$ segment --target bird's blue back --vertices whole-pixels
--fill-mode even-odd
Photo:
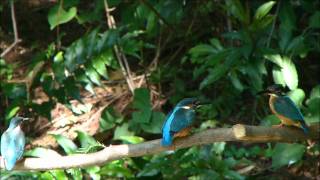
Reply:
[[[278,96],[280,97],[276,98],[273,105],[274,105],[274,108],[278,114],[282,115],[296,121],[299,121],[304,120],[303,116],[299,109],[291,99],[287,96]]]
[[[273,104],[275,110],[277,114],[279,114],[290,119],[296,123],[300,122],[301,127],[306,134],[308,133],[309,129],[306,124],[304,120],[304,118],[300,110],[299,109],[291,99],[287,96],[280,96],[276,98]]]

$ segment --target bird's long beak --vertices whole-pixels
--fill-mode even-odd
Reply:
[[[197,100],[194,104],[196,108],[198,108],[202,106],[212,104],[210,102],[198,101]]]
[[[26,118],[22,117],[22,120],[25,121],[29,120],[31,118]]]

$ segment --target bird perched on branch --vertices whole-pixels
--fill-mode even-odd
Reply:
[[[173,141],[174,136],[175,137],[181,137],[186,136],[188,135],[196,113],[195,112],[196,107],[199,105],[199,100],[198,102],[196,98],[185,98],[178,103],[172,111],[168,114],[165,122],[162,129],[162,143],[161,141],[162,146],[171,146]]]
[[[306,124],[303,116],[299,109],[291,99],[283,93],[283,89],[281,85],[277,84],[270,86],[265,90],[258,93],[261,94],[266,94],[270,96],[269,101],[269,105],[272,112],[274,114],[281,120],[281,122],[280,126],[285,125],[291,126],[295,126],[303,129],[304,133],[307,134],[309,130],[308,126]]]
[[[5,168],[8,170],[12,170],[17,160],[21,158],[24,151],[25,141],[25,137],[24,133],[21,128],[21,125],[23,121],[28,119],[29,118],[18,117],[14,117],[10,122],[9,128],[2,134],[1,139],[1,154],[4,161]]]

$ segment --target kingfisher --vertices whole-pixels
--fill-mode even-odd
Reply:
[[[24,133],[21,128],[21,125],[23,121],[28,119],[29,118],[18,117],[14,117],[10,122],[10,124],[7,130],[2,134],[1,139],[1,151],[2,159],[4,159],[4,163],[6,170],[12,170],[15,165],[16,161],[20,159],[21,158],[24,151],[25,141],[25,137]]]
[[[291,126],[295,126],[303,129],[303,130],[306,135],[309,131],[309,129],[305,122],[304,118],[301,112],[294,102],[287,96],[283,93],[283,88],[280,84],[277,84],[270,86],[265,90],[258,93],[261,94],[266,94],[270,96],[269,101],[269,105],[272,112],[274,114],[281,120],[281,122],[280,126],[284,125]]]
[[[183,137],[188,135],[190,130],[191,130],[191,126],[194,120],[195,114],[196,114],[195,110],[199,105],[199,101],[195,98],[186,98],[182,100],[181,100],[167,116],[167,117],[162,129],[162,140],[161,145],[167,147],[172,145],[173,139],[175,137]]]

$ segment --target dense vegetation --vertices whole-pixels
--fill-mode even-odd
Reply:
[[[224,1],[152,0],[129,1],[103,0],[86,1],[76,0],[38,1],[34,0],[24,1],[5,0],[0,3],[1,22],[0,27],[0,47],[3,52],[13,40],[14,33],[11,20],[10,3],[14,2],[19,37],[22,41],[0,59],[0,128],[3,133],[11,118],[18,114],[33,118],[23,126],[29,140],[25,156],[47,156],[46,148],[64,155],[93,152],[101,149],[102,145],[129,143],[135,143],[160,138],[161,128],[166,113],[180,100],[185,97],[196,97],[209,103],[198,110],[194,133],[209,128],[229,127],[237,123],[253,125],[270,126],[281,122],[269,111],[267,99],[255,94],[273,83],[281,84],[288,89],[288,94],[301,109],[308,124],[320,122],[320,30],[320,1],[299,0],[293,1],[251,1],[229,0]],[[1,178],[5,179],[15,176],[48,179],[57,179],[71,177],[75,179],[90,178],[94,179],[117,178],[152,178],[227,179],[299,177],[310,178],[319,177],[320,148],[318,142],[279,143],[254,144],[221,142],[198,147],[178,150],[174,152],[164,152],[157,155],[117,160],[99,167],[79,168],[41,172],[6,172],[1,169]]]

